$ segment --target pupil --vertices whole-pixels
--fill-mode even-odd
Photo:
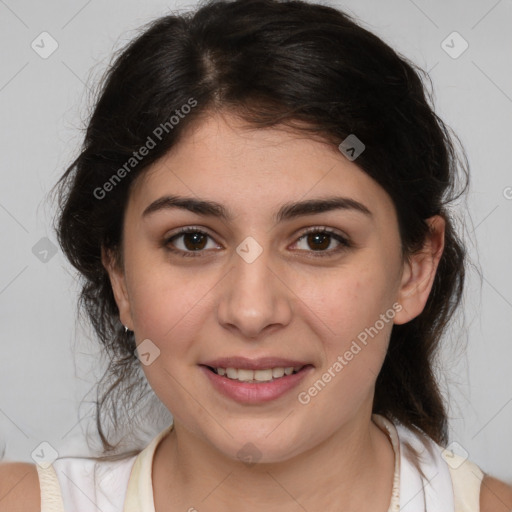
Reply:
[[[188,250],[199,250],[204,248],[206,238],[203,234],[199,233],[184,233],[184,243]],[[195,246],[195,244],[200,244],[200,247]]]
[[[329,235],[324,234],[320,233],[313,233],[308,235],[308,244],[310,244],[314,250],[319,249],[324,249],[328,248],[329,244]],[[320,241],[320,244],[316,243]]]

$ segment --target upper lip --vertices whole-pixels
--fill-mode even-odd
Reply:
[[[281,367],[301,367],[310,364],[309,362],[273,357],[265,357],[257,359],[252,359],[239,356],[235,356],[231,357],[225,357],[207,361],[200,364],[214,368],[233,368],[240,369],[257,370]]]

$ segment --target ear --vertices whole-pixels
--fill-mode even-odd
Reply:
[[[102,263],[109,275],[110,281],[117,306],[118,306],[120,320],[122,324],[132,330],[133,330],[133,321],[129,297],[127,289],[124,271],[117,262],[112,252],[102,247],[101,254]]]
[[[394,324],[403,324],[415,318],[423,311],[433,285],[435,276],[444,248],[445,221],[443,217],[437,215],[425,220],[429,226],[429,232],[426,237],[422,248],[409,256],[404,266],[397,302],[403,307],[395,314]]]

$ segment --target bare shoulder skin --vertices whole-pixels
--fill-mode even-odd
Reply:
[[[0,512],[40,512],[41,503],[40,496],[40,486],[36,466],[33,464],[21,462],[10,462],[6,463],[0,463]]]

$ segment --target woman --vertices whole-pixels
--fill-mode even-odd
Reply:
[[[2,467],[1,496],[17,482],[26,502],[7,497],[0,501],[0,511],[14,509],[52,511],[92,509],[135,511],[300,510],[508,511],[512,506],[512,489],[482,473],[476,464],[447,450],[447,412],[433,373],[433,363],[442,335],[460,301],[464,282],[465,250],[453,228],[447,205],[457,194],[457,170],[465,171],[445,126],[432,110],[417,69],[339,10],[315,4],[263,0],[207,3],[195,13],[158,19],[123,51],[109,71],[92,116],[81,153],[60,180],[61,210],[56,231],[64,253],[83,276],[82,302],[108,355],[116,382],[99,403],[98,424],[106,458],[62,458],[45,468],[17,464]],[[116,388],[129,382],[139,369],[174,419],[142,452],[108,457],[113,448],[101,426],[101,407]]]

